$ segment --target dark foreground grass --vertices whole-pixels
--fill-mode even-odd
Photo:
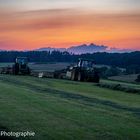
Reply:
[[[0,78],[0,128],[4,128],[8,131],[33,131],[36,133],[35,137],[30,137],[24,138],[20,137],[20,139],[35,139],[46,140],[50,139],[61,140],[69,139],[80,140],[85,140],[89,139],[94,140],[100,140],[104,139],[106,140],[131,139],[138,140],[140,137],[140,95],[127,93],[98,87],[91,83],[82,83],[63,80],[47,79],[39,79],[34,77],[1,75]]]

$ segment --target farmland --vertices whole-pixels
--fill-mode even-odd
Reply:
[[[34,71],[39,71],[37,72],[42,71],[40,72],[45,71],[54,72],[56,70],[61,70],[67,68],[68,65],[69,67],[70,63],[64,63],[58,62],[56,63],[29,63],[29,67]]]
[[[118,81],[129,82],[135,82],[135,81],[137,78],[138,74],[128,74],[130,75],[125,75],[115,76],[109,77],[109,79]]]
[[[52,79],[45,78],[41,79],[36,77],[24,76],[0,75],[0,126],[8,131],[35,131],[35,137],[25,138],[23,139],[39,139],[43,140],[50,139],[56,139],[54,140],[63,139],[89,140],[98,139],[111,140],[118,139],[122,140],[126,139],[131,140],[133,139],[138,140],[140,136],[140,94],[133,94],[109,89],[96,86],[96,84],[90,83],[75,82],[66,80]],[[107,80],[100,81],[102,82],[111,82]],[[131,84],[134,85],[139,89],[139,85]]]
[[[71,65],[71,63],[66,63],[56,62],[58,63],[52,62],[54,63],[29,63],[29,66],[31,70],[41,72],[39,71],[43,72],[41,71],[47,71],[52,72],[56,70],[59,70],[67,68],[67,66]],[[0,68],[3,67],[7,67],[8,66],[13,67],[11,66],[15,63],[0,63]]]

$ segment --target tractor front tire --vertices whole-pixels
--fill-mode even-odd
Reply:
[[[94,81],[95,83],[99,83],[100,82],[100,78],[98,74],[97,73],[94,77]]]

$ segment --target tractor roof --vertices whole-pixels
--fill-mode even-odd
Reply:
[[[96,62],[92,59],[80,58],[79,57],[79,62],[80,60],[83,61],[87,61]]]
[[[16,59],[27,59],[29,57],[16,57]]]

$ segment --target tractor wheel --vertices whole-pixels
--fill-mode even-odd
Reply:
[[[19,72],[19,65],[18,64],[14,64],[12,70],[14,75],[17,75]]]
[[[74,82],[75,78],[75,73],[76,72],[72,71],[71,80],[73,80]]]
[[[31,72],[29,66],[27,70],[27,75],[30,75]]]
[[[75,81],[79,80],[78,79],[77,75],[76,70],[74,70],[72,71],[71,80]]]
[[[95,74],[94,78],[94,82],[97,83],[99,83],[100,79],[99,74]]]
[[[84,81],[84,74],[81,72],[79,72],[78,75],[78,81]]]

